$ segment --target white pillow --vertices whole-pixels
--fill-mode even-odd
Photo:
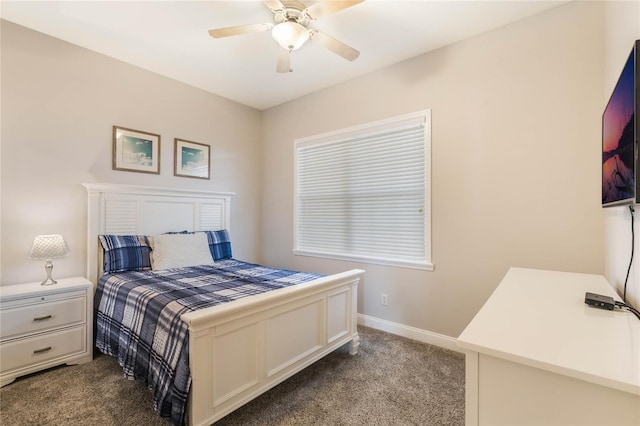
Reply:
[[[209,247],[207,237],[205,233],[194,233],[192,234],[165,234],[153,236],[151,240],[152,249],[151,254],[151,262],[152,270],[160,270],[201,265],[210,265],[214,263]]]

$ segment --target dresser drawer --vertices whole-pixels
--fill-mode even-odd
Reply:
[[[0,310],[0,340],[3,341],[23,335],[41,332],[55,328],[84,323],[86,318],[86,297],[71,298],[6,309]]]
[[[0,358],[2,361],[2,373],[38,364],[57,358],[68,356],[86,351],[86,327],[83,325],[54,332],[43,334],[28,338],[14,340],[0,344]]]

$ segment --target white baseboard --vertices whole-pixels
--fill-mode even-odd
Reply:
[[[362,314],[357,314],[358,324],[404,337],[425,343],[434,345],[458,352],[463,352],[463,350],[457,346],[456,341],[458,339],[452,337],[393,322]]]

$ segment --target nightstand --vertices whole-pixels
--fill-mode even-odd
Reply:
[[[82,277],[60,279],[56,285],[43,286],[38,282],[18,285],[0,286],[0,387],[13,382],[17,377],[62,364],[79,364],[89,362],[93,359],[93,283]]]

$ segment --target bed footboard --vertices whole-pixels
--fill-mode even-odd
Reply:
[[[189,324],[189,356],[192,381],[187,419],[190,425],[208,425],[223,417],[344,344],[350,342],[350,354],[356,355],[360,341],[357,331],[357,285],[364,271],[358,269],[321,278],[313,281],[183,315],[182,319]]]

